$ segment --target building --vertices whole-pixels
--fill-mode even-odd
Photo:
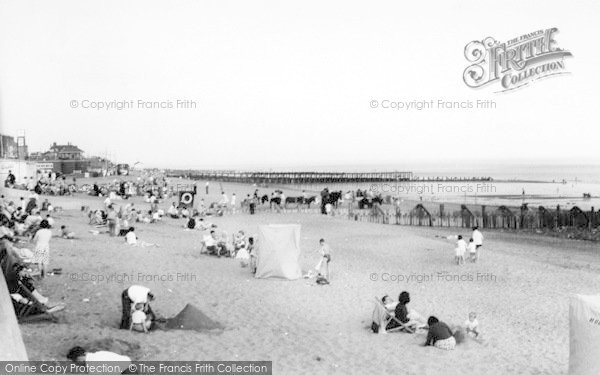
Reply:
[[[85,159],[83,150],[76,146],[70,143],[60,145],[54,142],[46,152],[38,152],[30,154],[30,159],[40,162],[53,163],[53,171],[62,174],[78,174],[87,172],[91,161]]]
[[[84,152],[78,147],[69,143],[65,145],[58,145],[55,141],[50,147],[49,151],[42,154],[42,158],[48,160],[84,160]]]
[[[27,147],[24,136],[18,136],[15,141],[15,137],[0,134],[0,159],[19,159],[23,160],[28,158],[28,152]]]

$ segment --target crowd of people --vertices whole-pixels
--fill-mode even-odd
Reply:
[[[49,270],[50,258],[50,242],[53,236],[52,229],[54,225],[54,219],[52,215],[52,206],[46,201],[40,204],[38,195],[34,191],[28,200],[21,197],[19,207],[12,201],[7,200],[3,194],[0,198],[0,263],[9,291],[16,312],[27,310],[27,314],[32,315],[57,311],[65,307],[61,304],[53,305],[49,304],[49,298],[43,295],[36,286],[35,277],[41,279],[52,273],[60,273],[60,269]],[[59,236],[68,231],[66,226],[62,226]]]

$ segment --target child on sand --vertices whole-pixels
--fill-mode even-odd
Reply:
[[[462,236],[463,235],[458,235],[457,238],[458,239],[456,244],[455,253],[455,260],[457,265],[464,264],[465,262],[464,256],[467,249],[467,245]]]
[[[75,237],[75,233],[71,231],[69,231],[65,225],[62,225],[61,228],[61,237],[65,239],[74,239]]]
[[[474,238],[470,238],[467,248],[468,253],[470,261],[471,261],[474,263],[476,262],[477,258],[477,247],[473,239]]]
[[[468,320],[465,321],[465,327],[467,334],[473,335],[476,339],[479,335],[478,326],[478,322],[476,318],[477,316],[475,312],[470,312],[469,315]]]
[[[147,314],[143,312],[144,304],[142,303],[137,303],[132,313],[131,319],[130,330],[136,330],[136,331],[148,333],[148,330],[151,326],[152,322],[149,318]]]
[[[253,274],[255,274],[257,269],[257,250],[255,247],[254,239],[253,237],[249,237],[248,239],[248,243],[247,250],[250,257],[250,269]]]
[[[126,235],[125,236],[126,243],[129,245],[136,245],[137,243],[137,237],[134,231],[135,231],[135,228],[133,227],[129,227],[129,229]]]

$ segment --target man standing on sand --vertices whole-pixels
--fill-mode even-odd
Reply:
[[[226,193],[222,191],[221,196],[221,204],[226,207],[229,203],[229,199],[226,194]]]
[[[207,195],[209,194],[209,182],[207,181],[205,185],[206,196]]]
[[[235,213],[235,207],[237,198],[235,193],[233,193],[231,199],[230,203],[231,207],[231,210],[234,215]]]
[[[476,248],[476,252],[475,259],[479,259],[481,249],[480,249],[483,244],[483,239],[484,239],[483,235],[479,230],[477,226],[476,226],[474,227],[473,228],[473,232],[471,238],[472,238]]]

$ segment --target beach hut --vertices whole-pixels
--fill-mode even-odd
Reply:
[[[0,361],[26,361],[28,360],[21,334],[6,283],[3,272],[0,272],[0,331],[2,338],[0,341]]]
[[[569,375],[595,375],[600,374],[600,356],[598,356],[598,349],[600,346],[600,295],[575,295],[571,297],[570,306],[570,347],[569,370]]]
[[[301,268],[299,263],[300,251],[300,234],[301,226],[294,224],[279,224],[277,225],[265,225],[259,226],[258,247],[257,261],[256,278],[277,278],[293,280],[301,278]]]

